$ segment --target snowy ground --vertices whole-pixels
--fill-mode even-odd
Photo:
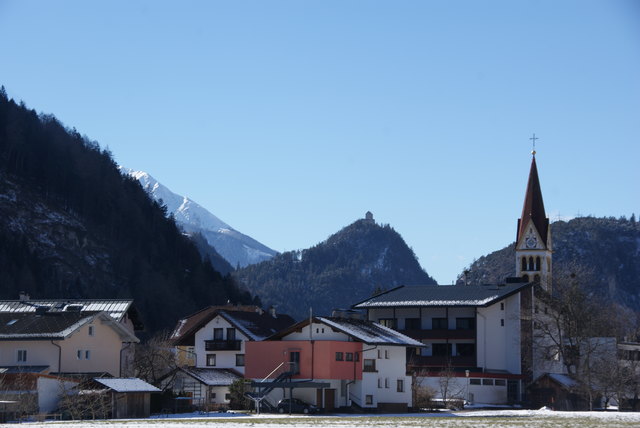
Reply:
[[[526,428],[530,427],[551,428],[559,427],[578,428],[640,428],[640,413],[616,412],[556,412],[548,410],[474,410],[467,411],[417,414],[386,415],[360,415],[296,416],[266,414],[260,415],[250,415],[239,413],[212,413],[208,415],[197,414],[185,415],[172,415],[141,420],[122,420],[32,423],[22,424],[28,427],[43,427],[52,428],[66,426],[70,428],[122,427],[139,428],[165,427],[172,428],[184,427],[193,428],[203,427],[210,428],[245,428],[258,426],[266,428],[277,427],[303,428],[396,427],[487,428]]]

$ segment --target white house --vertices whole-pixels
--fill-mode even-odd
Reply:
[[[175,348],[178,365],[184,367],[173,374],[170,387],[176,392],[184,392],[190,394],[194,405],[202,407],[219,407],[229,404],[229,385],[244,375],[245,369],[246,343],[261,340],[294,323],[293,319],[287,315],[276,313],[273,309],[265,311],[255,306],[211,306],[179,320],[171,336],[171,341]]]

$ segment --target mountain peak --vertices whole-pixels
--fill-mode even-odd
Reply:
[[[179,225],[189,234],[201,234],[209,244],[233,266],[245,266],[267,260],[277,253],[254,239],[237,231],[200,205],[186,196],[177,195],[146,172],[119,166],[121,172],[138,180],[147,193],[167,207],[167,212],[172,214]]]

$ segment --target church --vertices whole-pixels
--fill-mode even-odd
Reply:
[[[540,373],[541,365],[534,350],[534,313],[537,307],[536,298],[537,293],[550,293],[552,285],[552,245],[550,224],[545,212],[534,150],[521,215],[517,222],[514,276],[507,278],[500,284],[467,285],[399,286],[353,305],[353,309],[366,310],[366,319],[385,325],[421,342],[424,347],[409,349],[407,353],[407,371],[413,374],[417,385],[431,388],[440,399],[462,398],[466,401],[500,405],[519,403],[526,400],[526,388]]]

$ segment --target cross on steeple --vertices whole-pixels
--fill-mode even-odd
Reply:
[[[529,138],[533,143],[533,148],[531,153],[535,156],[536,152],[535,147],[536,140],[538,139],[540,139],[535,136],[535,133],[533,133],[533,137]]]

